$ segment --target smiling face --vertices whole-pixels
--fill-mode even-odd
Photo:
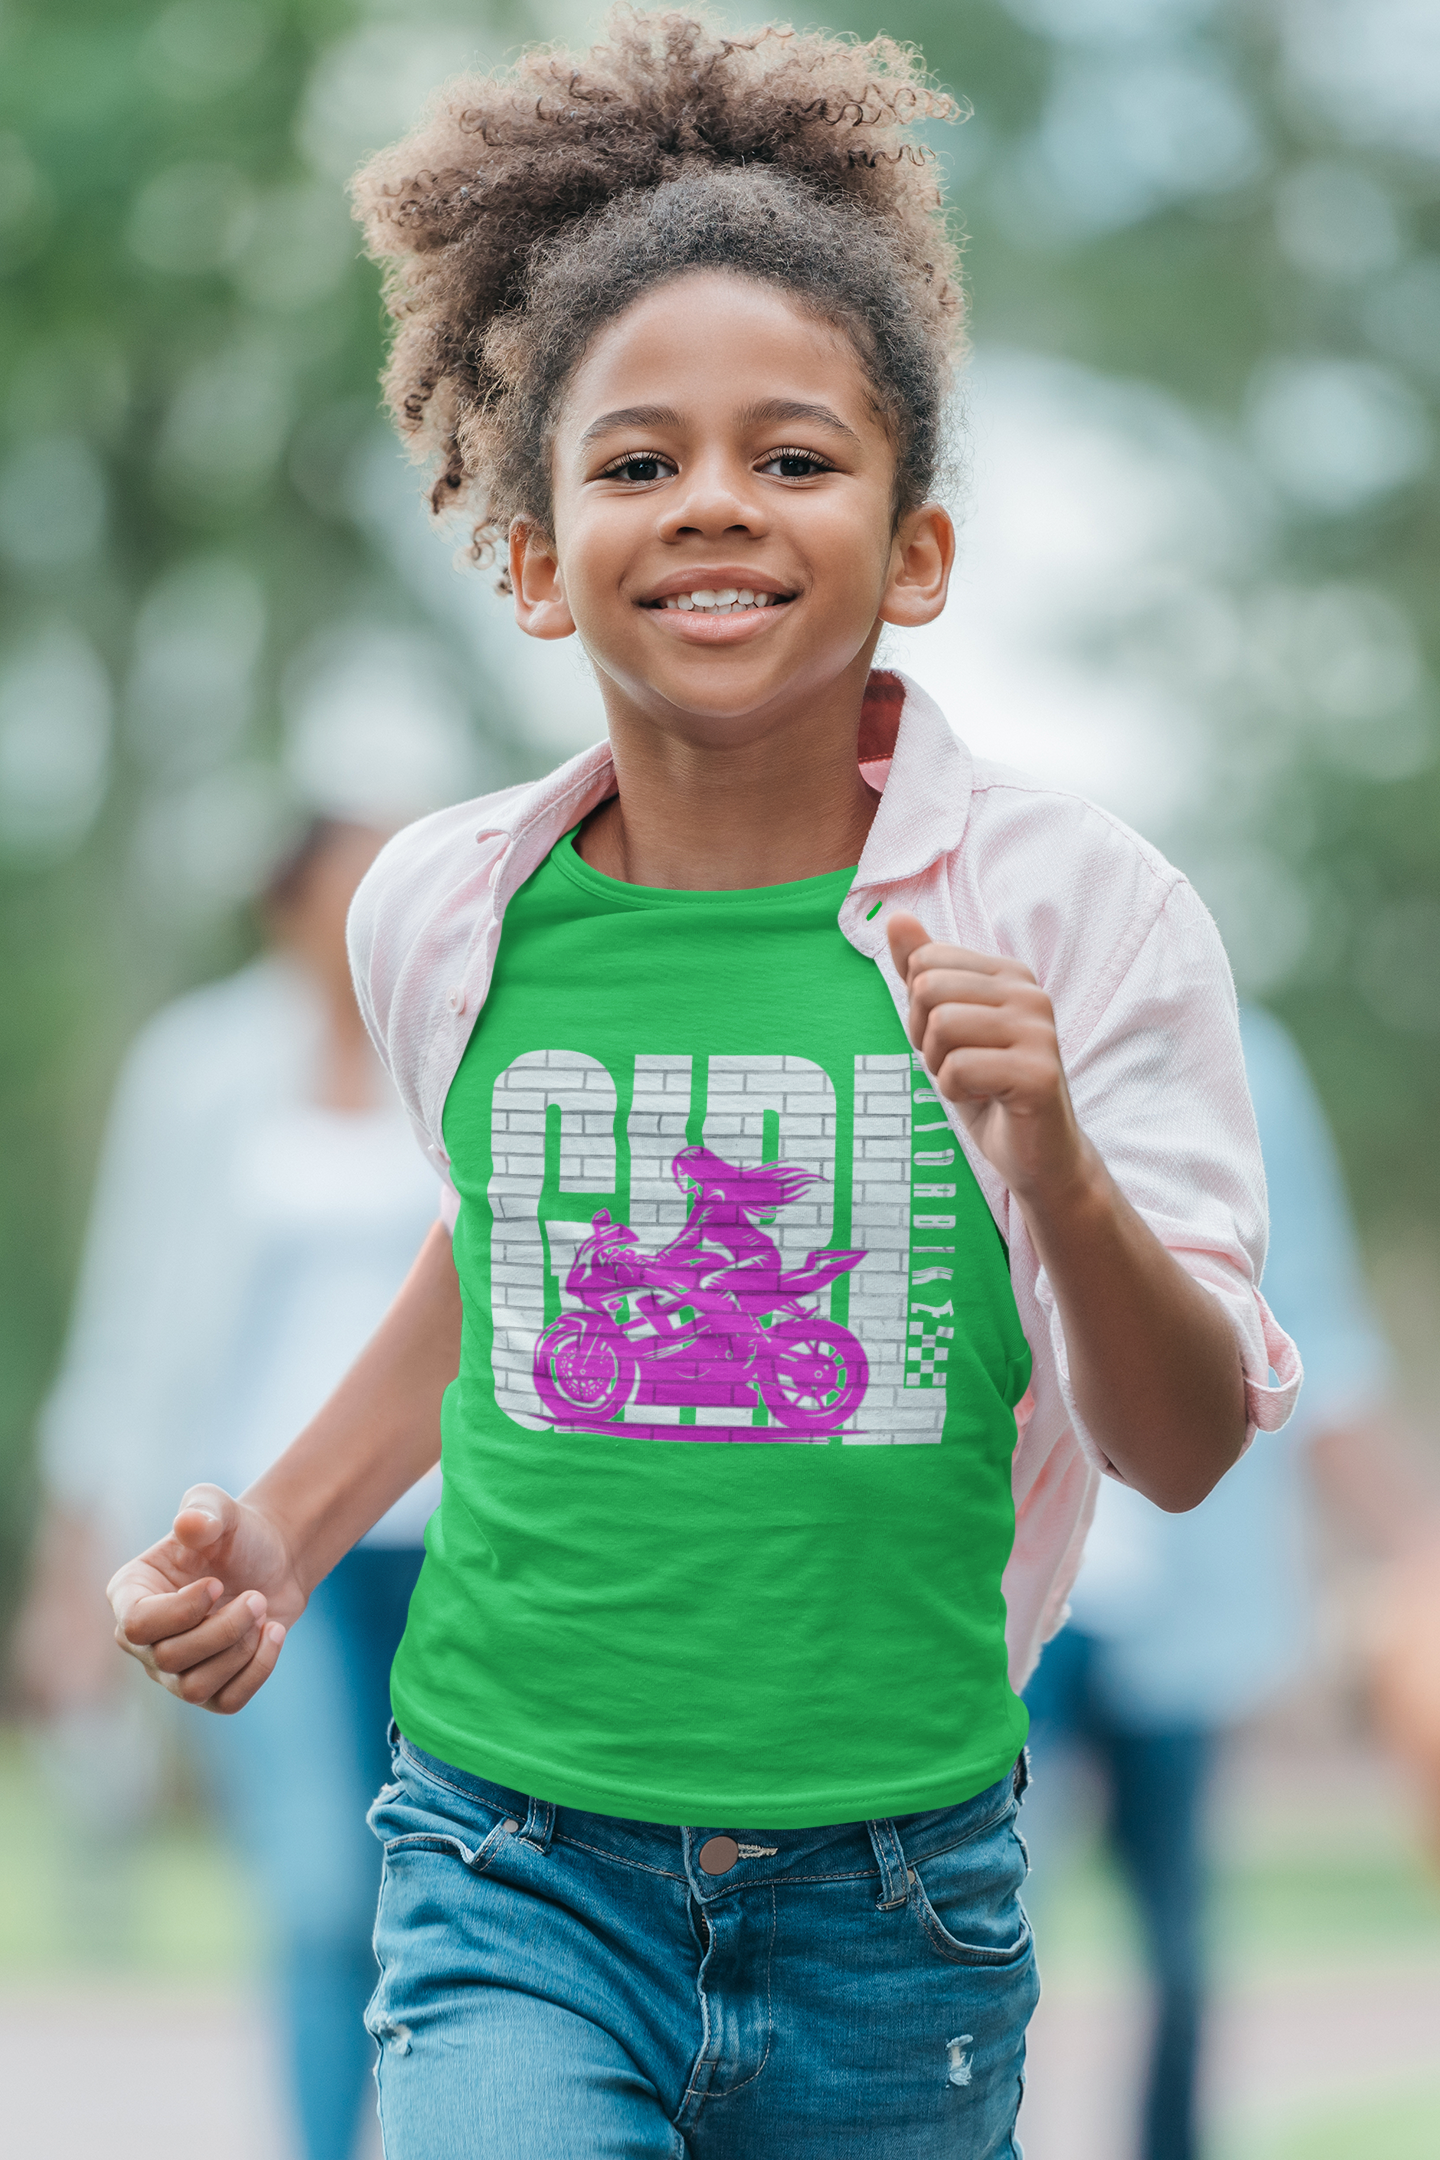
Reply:
[[[511,536],[512,575],[521,627],[542,638],[578,633],[597,669],[612,722],[628,711],[706,739],[743,733],[853,681],[856,709],[882,622],[926,622],[942,608],[953,545],[948,517],[932,504],[894,522],[895,449],[851,340],[770,286],[727,273],[692,272],[645,295],[598,336],[572,379],[557,421],[553,452],[553,539],[520,525]]]

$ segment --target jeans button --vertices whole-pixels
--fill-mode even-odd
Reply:
[[[698,1864],[703,1871],[711,1875],[719,1875],[731,1869],[739,1858],[739,1849],[735,1840],[727,1836],[717,1836],[706,1841],[698,1853]]]

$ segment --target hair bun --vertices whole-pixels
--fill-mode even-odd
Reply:
[[[607,38],[580,57],[556,48],[529,51],[505,75],[459,77],[440,91],[426,120],[413,134],[371,160],[356,177],[352,194],[373,254],[397,267],[392,297],[405,313],[405,260],[459,248],[472,258],[472,300],[477,326],[518,300],[531,247],[620,194],[654,187],[700,165],[775,166],[823,192],[853,195],[911,228],[919,252],[934,252],[933,220],[941,203],[930,151],[910,132],[926,121],[959,117],[956,101],[928,84],[919,55],[885,35],[862,43],[774,24],[735,38],[680,10],[644,13],[625,5],[611,13]]]

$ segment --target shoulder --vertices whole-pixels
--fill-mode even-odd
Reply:
[[[381,850],[357,890],[350,913],[352,943],[357,933],[372,929],[385,918],[433,907],[446,890],[470,877],[487,836],[500,840],[508,835],[515,813],[533,789],[523,784],[445,807],[418,820],[394,835]]]
[[[413,1087],[415,1052],[432,1037],[440,1002],[465,975],[478,936],[494,918],[494,881],[518,823],[522,822],[535,790],[525,784],[444,808],[401,830],[383,848],[357,890],[348,915],[346,936],[355,996],[368,1031],[412,1115],[418,1114],[419,1098]]]
[[[1143,955],[1152,964],[1158,947],[1179,977],[1198,972],[1230,996],[1228,963],[1212,919],[1187,879],[1156,847],[1111,812],[1076,792],[1055,788],[997,763],[976,759],[963,857],[998,946],[1026,963],[1065,1013],[1070,1035],[1088,1033]]]
[[[1157,911],[1184,876],[1152,844],[1108,810],[1076,792],[1049,786],[1021,771],[978,757],[973,767],[970,827],[967,839],[989,881],[1001,888],[1008,875],[1016,890],[1049,897],[1061,889],[1073,896],[1076,880],[1107,882],[1118,878],[1131,899],[1150,902]]]
[[[379,853],[356,892],[349,911],[347,937],[357,993],[365,1010],[372,996],[380,996],[437,917],[453,916],[458,908],[473,907],[509,837],[516,813],[533,790],[521,785],[443,808],[400,830]]]

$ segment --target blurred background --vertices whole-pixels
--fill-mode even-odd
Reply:
[[[1139,827],[1190,871],[1222,926],[1243,992],[1290,1031],[1336,1139],[1384,1362],[1384,1416],[1423,1475],[1440,1457],[1440,603],[1436,408],[1440,393],[1440,6],[1425,0],[895,0],[883,18],[834,0],[831,26],[913,39],[973,117],[937,139],[967,244],[976,354],[964,398],[962,569],[947,617],[894,649],[974,747],[1084,791]],[[342,193],[356,162],[414,121],[438,80],[536,36],[588,40],[598,9],[421,0],[5,0],[0,53],[0,1620],[21,1610],[44,1501],[36,1432],[60,1362],[110,1092],[135,1030],[180,994],[249,964],[274,916],[263,898],[309,817],[349,834],[381,831],[435,803],[537,774],[600,733],[598,700],[576,653],[519,638],[483,575],[457,569],[376,406],[383,317]],[[1364,1646],[1385,1546],[1332,1506],[1313,1543],[1318,1599],[1304,1657],[1282,1690],[1240,1719],[1216,1770],[1210,1922],[1217,1995],[1203,2073],[1206,2160],[1419,2159],[1440,2150],[1440,1900],[1417,1788],[1371,1733]],[[0,2060],[16,2148],[125,2158],[220,2094],[211,2160],[296,2154],[263,1982],[272,1924],[190,1761],[132,1670],[94,1729],[45,1715],[21,1672],[9,1681],[0,1736]],[[1136,1922],[1101,1842],[1082,1843],[1045,1888],[1042,2005],[1024,2127],[1031,2160],[1122,2160],[1131,2148],[1147,2001]]]

